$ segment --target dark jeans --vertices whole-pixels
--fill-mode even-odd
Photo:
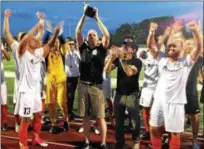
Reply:
[[[116,92],[116,94],[114,102],[114,111],[116,120],[115,137],[117,142],[116,146],[118,147],[116,148],[123,148],[125,144],[124,124],[125,118],[125,111],[127,107],[127,109],[133,126],[132,137],[133,141],[136,141],[139,136],[140,132],[140,118],[138,102],[139,99],[138,98],[135,94],[130,96],[123,96]]]
[[[67,101],[68,99],[67,104],[68,110],[68,114],[72,114],[73,107],[75,94],[76,88],[78,84],[79,77],[67,77]]]

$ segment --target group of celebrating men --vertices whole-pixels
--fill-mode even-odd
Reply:
[[[5,40],[12,52],[15,62],[15,73],[14,92],[13,99],[14,103],[15,129],[19,136],[19,145],[21,149],[28,149],[28,129],[31,117],[34,116],[33,121],[33,137],[32,144],[46,147],[49,145],[40,137],[42,116],[45,110],[45,103],[48,107],[51,124],[49,132],[53,134],[57,132],[56,104],[58,104],[60,109],[63,114],[64,128],[65,132],[69,130],[69,120],[73,115],[73,107],[76,88],[78,91],[77,106],[77,115],[83,118],[83,127],[85,142],[82,148],[87,149],[91,148],[89,135],[90,133],[90,116],[95,119],[100,128],[101,144],[99,148],[104,149],[108,148],[106,144],[107,125],[105,119],[105,110],[106,100],[109,108],[111,124],[115,127],[116,149],[123,149],[125,146],[125,137],[124,126],[126,109],[132,125],[132,131],[133,149],[139,149],[141,139],[150,139],[153,149],[162,149],[162,134],[166,131],[169,135],[169,149],[180,149],[180,133],[184,131],[184,127],[185,113],[188,114],[191,121],[193,136],[193,149],[200,149],[197,141],[198,129],[198,119],[199,107],[197,91],[197,76],[201,73],[200,81],[203,82],[203,37],[201,28],[196,21],[188,22],[187,27],[192,30],[193,38],[187,39],[180,35],[184,27],[184,22],[175,20],[170,27],[169,25],[165,30],[164,34],[159,36],[155,41],[155,34],[159,25],[155,23],[150,23],[149,33],[147,39],[147,51],[140,51],[134,43],[134,39],[132,35],[125,36],[121,47],[113,46],[109,46],[110,36],[108,31],[98,15],[98,9],[94,8],[95,15],[93,16],[103,36],[100,40],[96,31],[92,29],[89,30],[86,39],[82,35],[82,29],[86,16],[86,10],[89,6],[85,4],[84,13],[77,25],[76,30],[76,43],[73,39],[67,41],[63,34],[63,25],[59,23],[54,32],[49,21],[44,21],[44,15],[40,13],[38,15],[39,22],[27,33],[22,31],[18,33],[16,41],[10,32],[9,21],[12,12],[9,9],[5,10],[4,23],[3,27]],[[3,69],[2,56],[9,61],[10,57],[2,42],[1,44],[1,106],[1,116],[2,130],[7,130],[7,95],[6,82]],[[117,86],[113,106],[111,100],[111,89],[109,73],[117,67]],[[139,104],[143,107],[142,111],[145,128],[145,132],[140,138],[140,113]],[[142,65],[144,66],[144,81],[142,89],[140,94],[139,82],[139,78]],[[115,124],[113,120],[113,112],[114,110]],[[203,88],[201,94],[203,97]]]

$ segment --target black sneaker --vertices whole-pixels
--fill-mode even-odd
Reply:
[[[57,126],[51,126],[50,131],[49,129],[49,133],[54,134],[58,133],[57,132]]]
[[[105,144],[101,145],[99,149],[108,149],[107,146],[108,145],[103,145]]]
[[[90,144],[86,143],[85,142],[81,149],[91,149],[91,148]]]
[[[164,136],[162,142],[162,148],[165,149],[169,149],[169,141],[168,136]]]
[[[63,126],[64,130],[64,131],[68,131],[69,129],[69,123],[66,121],[65,121]]]
[[[145,133],[141,135],[141,139],[144,140],[150,140],[150,133],[149,132],[145,132]]]
[[[1,131],[5,131],[9,129],[8,128],[7,124],[3,124],[1,129],[3,130]]]

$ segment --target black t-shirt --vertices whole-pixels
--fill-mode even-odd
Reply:
[[[122,95],[129,95],[135,92],[138,92],[139,90],[139,77],[142,66],[142,63],[140,59],[134,58],[128,61],[127,60],[127,64],[132,65],[136,67],[138,71],[135,75],[129,76],[127,76],[122,67],[120,60],[118,58],[113,61],[115,62],[113,62],[116,67],[118,67],[117,74],[117,89],[116,87],[117,92],[121,94]]]
[[[106,55],[106,50],[102,45],[102,44],[99,45],[94,48],[91,48],[88,44],[87,42],[84,42],[79,49],[80,50],[81,60],[79,66],[79,70],[81,75],[80,76],[80,80],[93,83],[100,84],[103,82],[103,78],[102,76],[104,67],[104,63]]]
[[[187,95],[193,95],[197,96],[197,79],[198,73],[203,64],[203,58],[201,57],[199,57],[197,61],[195,63],[191,70],[190,74],[189,74],[187,83],[186,90]]]

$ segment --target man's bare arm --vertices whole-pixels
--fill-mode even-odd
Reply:
[[[41,43],[42,40],[44,28],[44,16],[41,12],[40,14],[38,14],[39,23],[43,24],[38,28],[38,32],[36,36],[36,39],[40,41]]]
[[[82,33],[82,28],[85,20],[85,16],[83,13],[83,15],[79,21],[76,28],[75,34],[77,43],[79,47],[83,44],[83,37],[81,31]]]
[[[138,69],[133,65],[128,65],[125,60],[120,60],[122,67],[127,76],[130,76],[135,75],[138,71]]]
[[[47,57],[47,55],[48,55],[50,50],[54,45],[58,36],[58,35],[60,31],[60,27],[56,27],[54,36],[52,38],[47,44],[43,46],[43,51],[44,49],[43,53],[43,57]]]
[[[10,48],[13,43],[14,41],[14,39],[11,33],[10,34],[9,25],[9,18],[11,15],[11,11],[8,9],[5,10],[4,21],[4,26],[3,30],[6,41],[8,44]]]
[[[28,41],[32,38],[34,38],[35,34],[37,31],[40,25],[41,27],[42,24],[37,23],[25,36],[21,41],[19,45],[19,50],[18,48],[19,56],[22,56],[26,50],[26,46]]]
[[[196,44],[195,48],[191,51],[190,55],[193,61],[195,62],[200,54],[201,51],[203,47],[203,43],[200,35],[199,29],[195,21],[193,21],[187,24],[188,28],[190,28],[192,30],[194,38]]]
[[[116,68],[114,64],[113,65],[113,61],[117,58],[117,48],[113,45],[110,50],[109,53],[110,51],[109,56],[108,60],[105,62],[105,67],[104,68],[105,72],[109,72],[108,73],[112,71],[112,70]]]
[[[98,15],[98,9],[96,8],[94,8],[95,12],[95,19],[103,35],[102,42],[102,44],[104,48],[108,48],[110,41],[110,35],[106,27],[101,20]]]
[[[149,34],[147,38],[147,46],[150,52],[155,59],[158,55],[159,54],[159,50],[156,48],[155,43],[154,36],[158,26],[156,23],[151,23],[150,26]]]

